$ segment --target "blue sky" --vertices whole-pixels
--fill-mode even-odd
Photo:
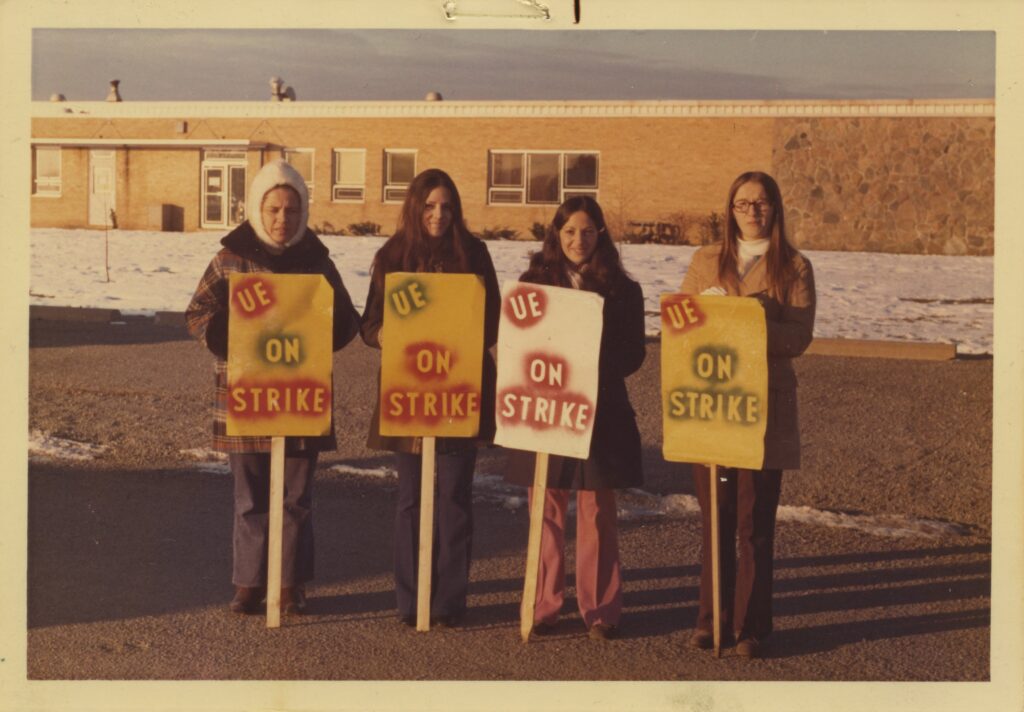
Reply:
[[[124,100],[265,100],[269,95],[269,77],[277,75],[296,90],[298,100],[417,100],[433,89],[448,99],[476,100],[559,99],[815,99],[992,98],[995,90],[995,33],[946,31],[850,31],[586,30],[526,31],[494,30],[233,30],[35,29],[32,35],[32,98],[39,101],[61,92],[70,100],[103,100],[110,79],[120,79]]]

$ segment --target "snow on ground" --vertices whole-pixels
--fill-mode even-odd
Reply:
[[[806,251],[814,269],[818,298],[816,337],[957,343],[961,353],[993,353],[993,261],[991,257],[956,257],[820,251]],[[202,273],[218,248],[222,232],[171,233],[114,230],[109,232],[110,279],[107,283],[104,265],[104,230],[32,229],[31,234],[31,305],[114,308],[130,314],[184,310]],[[658,296],[678,289],[695,248],[683,246],[622,245],[623,260],[627,270],[642,284],[646,300],[648,334],[659,334]],[[362,310],[369,283],[369,266],[384,238],[328,236],[323,238],[358,309]],[[516,279],[526,266],[528,254],[539,246],[537,242],[487,242],[500,281]]]
[[[28,446],[30,457],[54,460],[91,460],[103,453],[105,447],[89,443],[60,438],[38,430],[32,430],[29,437]]]
[[[226,475],[231,473],[226,454],[207,447],[198,447],[200,448],[184,449],[178,452],[189,459],[202,461],[194,467],[199,471],[207,474]]]

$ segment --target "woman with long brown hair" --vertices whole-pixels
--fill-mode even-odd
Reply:
[[[390,272],[474,273],[483,278],[486,294],[480,428],[478,438],[439,438],[436,443],[437,485],[434,557],[432,577],[431,620],[436,626],[456,626],[465,614],[473,530],[472,507],[472,482],[478,442],[493,440],[495,363],[487,350],[496,343],[500,296],[493,264],[484,242],[472,236],[464,222],[460,196],[452,179],[440,169],[427,169],[415,177],[409,187],[401,209],[397,231],[378,251],[373,262],[370,287],[361,324],[361,336],[370,347],[381,348],[385,275]],[[395,533],[395,577],[399,621],[413,627],[416,617],[422,438],[380,436],[378,406],[371,421],[368,447],[396,452],[399,483]]]
[[[604,640],[616,636],[622,609],[622,589],[617,537],[616,488],[638,487],[643,482],[640,436],[625,384],[625,378],[639,369],[645,357],[644,305],[641,287],[626,274],[598,203],[589,196],[575,196],[562,203],[546,233],[542,249],[532,255],[529,267],[519,281],[594,291],[604,298],[596,413],[589,457],[584,460],[551,455],[549,459],[533,630],[540,636],[554,632],[564,599],[565,579],[565,529],[570,491],[577,491],[576,591],[579,610],[591,638]],[[528,487],[533,484],[534,454],[511,450],[505,479]],[[581,349],[597,346],[581,344]]]
[[[761,470],[719,468],[716,486],[719,509],[721,568],[721,621],[724,639],[733,635],[739,656],[756,657],[763,653],[772,628],[772,592],[774,529],[783,469],[800,468],[800,442],[796,394],[797,382],[791,359],[802,354],[812,340],[816,300],[813,273],[810,262],[790,244],[786,233],[782,195],[775,180],[764,172],[746,172],[734,181],[728,192],[726,233],[723,242],[700,248],[693,257],[682,285],[682,293],[756,297],[764,307],[767,330],[768,374],[768,417],[764,442],[764,458]],[[702,513],[703,537],[699,612],[695,630],[690,639],[690,646],[705,649],[713,647],[713,615],[709,469],[703,465],[692,465],[695,489]]]

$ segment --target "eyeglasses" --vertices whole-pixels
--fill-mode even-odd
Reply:
[[[751,211],[751,209],[756,207],[760,213],[764,213],[773,206],[769,201],[763,200],[754,201],[740,200],[733,203],[733,208],[742,213],[747,213]]]

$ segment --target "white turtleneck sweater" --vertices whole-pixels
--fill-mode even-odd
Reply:
[[[738,250],[737,259],[737,268],[740,278],[744,278],[749,271],[766,253],[770,243],[770,239],[766,237],[751,240],[741,239],[737,241]]]

